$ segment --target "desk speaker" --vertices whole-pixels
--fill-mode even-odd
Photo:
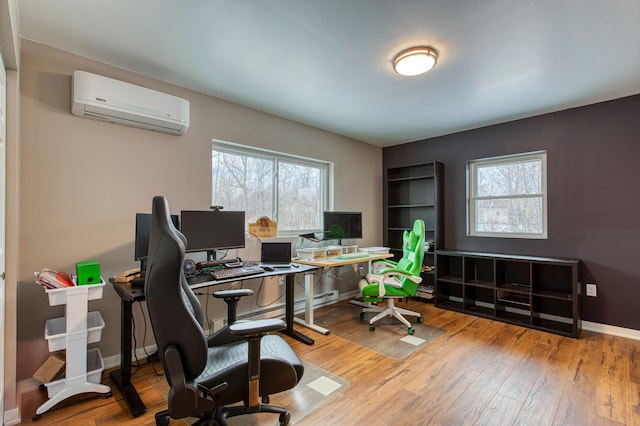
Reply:
[[[83,262],[77,262],[76,265],[77,281],[77,285],[86,285],[97,284],[101,283],[100,268],[100,264],[96,261],[85,261]]]

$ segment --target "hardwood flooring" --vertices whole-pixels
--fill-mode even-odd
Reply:
[[[446,333],[403,360],[390,359],[331,334],[323,336],[302,327],[296,328],[314,338],[315,345],[309,346],[286,338],[301,358],[348,380],[350,384],[348,388],[302,420],[298,425],[550,425],[640,425],[640,341],[583,331],[581,339],[573,339],[444,310],[416,301],[409,301],[409,308],[423,312],[426,324],[445,329]],[[165,400],[148,381],[155,374],[150,364],[141,368],[133,377],[133,382],[147,407],[145,415],[133,419],[120,393],[105,371],[102,382],[112,386],[113,396],[109,398],[93,395],[79,396],[45,413],[38,422],[30,421],[36,409],[46,399],[46,392],[35,391],[23,395],[21,409],[24,424],[54,425],[63,424],[106,425],[153,425],[155,412],[167,406]],[[320,309],[358,309],[351,305],[340,304]],[[362,333],[369,333],[366,325],[362,323]]]

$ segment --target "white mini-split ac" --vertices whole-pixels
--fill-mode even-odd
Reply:
[[[72,89],[72,114],[79,116],[99,119],[111,122],[149,129],[172,134],[183,135],[189,127],[190,121],[190,105],[188,100],[139,86],[83,71],[74,71]]]

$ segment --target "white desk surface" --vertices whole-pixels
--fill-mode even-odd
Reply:
[[[293,262],[318,267],[326,267],[326,268],[346,265],[350,265],[393,257],[393,254],[389,253],[385,253],[383,254],[368,254],[364,256],[347,259],[341,259],[337,256],[311,259],[303,259],[297,258],[293,259]]]

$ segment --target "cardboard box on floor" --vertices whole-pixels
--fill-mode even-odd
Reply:
[[[65,353],[61,354],[50,355],[47,359],[38,369],[32,376],[43,383],[48,383],[59,376],[63,375],[65,370],[64,369],[66,361],[65,360]]]

